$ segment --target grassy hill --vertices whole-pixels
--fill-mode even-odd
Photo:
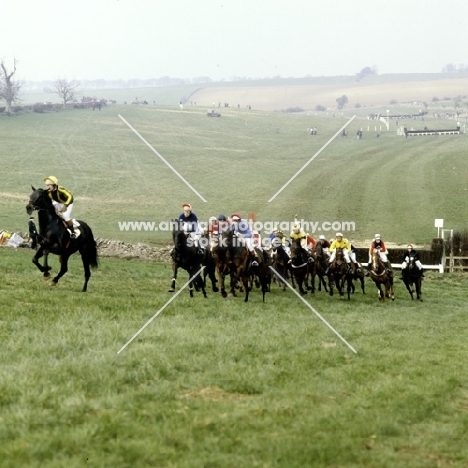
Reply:
[[[182,111],[176,106],[136,106],[122,105],[106,106],[100,111],[68,109],[64,111],[40,114],[28,112],[10,117],[0,115],[1,154],[3,179],[0,183],[1,229],[25,231],[27,217],[24,209],[30,193],[30,185],[42,186],[44,176],[54,174],[76,197],[74,216],[89,222],[98,236],[132,242],[165,243],[170,239],[167,232],[121,231],[118,223],[124,221],[166,222],[180,214],[182,202],[191,202],[197,215],[205,222],[211,215],[255,212],[259,221],[292,221],[294,217],[317,222],[355,222],[355,231],[349,233],[350,238],[359,243],[371,238],[379,230],[387,240],[399,243],[411,241],[426,244],[435,236],[434,218],[443,218],[448,228],[464,228],[468,214],[466,173],[468,164],[465,155],[466,135],[408,138],[398,136],[396,122],[391,120],[389,132],[381,121],[368,121],[363,108],[349,126],[348,138],[337,137],[274,201],[268,202],[303,165],[307,163],[352,116],[355,112],[289,114],[222,107],[222,118],[207,118],[204,106],[188,106]],[[399,125],[417,128],[455,127],[456,121],[436,119],[430,111],[424,120],[399,121]],[[203,196],[204,202],[123,122],[119,114]],[[313,126],[319,130],[316,136],[307,135],[306,129]],[[357,130],[363,128],[363,140],[355,139]],[[408,108],[394,108],[391,113],[406,112]],[[324,233],[333,236],[333,229]]]

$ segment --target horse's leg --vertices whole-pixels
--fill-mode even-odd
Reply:
[[[85,280],[82,292],[86,292],[89,279],[90,279],[91,275],[89,260],[87,259],[85,255],[82,255],[82,261],[84,270],[84,274]]]
[[[176,281],[177,277],[178,266],[176,262],[173,262],[172,266],[173,272],[173,277],[171,281],[171,285],[169,290],[167,291],[170,292],[175,292]]]
[[[392,300],[393,302],[395,299],[393,283],[393,276],[390,276],[389,279],[389,289],[390,297]]]
[[[329,274],[328,278],[329,286],[329,295],[332,296],[334,295],[334,279],[331,274],[330,276]]]
[[[59,272],[55,278],[53,278],[49,284],[51,286],[56,286],[61,277],[68,271],[68,263],[69,255],[67,254],[63,254],[59,257],[61,257],[61,267]]]
[[[192,274],[194,278],[194,284],[202,291],[204,298],[208,298],[207,297],[205,286],[205,283],[199,270],[198,266],[192,270]]]
[[[416,281],[416,285],[417,299],[422,302],[423,301],[422,294],[422,281],[420,276]]]
[[[39,248],[32,259],[32,263],[43,273],[44,278],[46,278],[50,276],[51,275],[47,272],[52,268],[47,265],[47,259],[48,251],[43,248],[45,247],[41,246]],[[44,255],[44,266],[39,263],[39,259],[43,257]]]
[[[245,297],[244,302],[248,302],[249,292],[251,288],[249,282],[250,284],[249,276],[244,272],[243,277],[242,275],[242,280],[245,290]]]
[[[403,280],[406,287],[406,288],[411,296],[412,301],[414,298],[413,292],[414,294],[414,292],[411,287],[409,279],[406,277],[402,277],[404,278]]]

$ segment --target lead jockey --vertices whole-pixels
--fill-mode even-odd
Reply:
[[[382,239],[380,234],[375,234],[375,238],[373,240],[369,249],[368,270],[366,276],[370,276],[370,271],[372,267],[372,255],[375,250],[378,250],[380,259],[383,263],[385,267],[388,274],[390,274],[392,270],[388,262],[388,258],[387,257],[388,251]]]
[[[70,239],[75,239],[76,237],[74,232],[73,221],[71,217],[71,211],[72,213],[74,199],[72,194],[64,188],[59,186],[58,179],[54,176],[50,176],[43,178],[50,198],[58,216],[62,218],[70,232]]]
[[[192,210],[192,206],[188,203],[182,204],[183,211],[178,218],[179,224],[179,228],[185,232],[188,237],[193,241],[193,245],[197,248],[197,254],[204,254],[204,249],[200,246],[199,241],[202,234],[201,226],[199,226],[198,219],[196,215]]]
[[[236,237],[240,239],[242,244],[248,248],[249,253],[253,260],[251,266],[258,266],[258,258],[254,248],[253,241],[253,235],[249,224],[247,220],[242,220],[240,214],[236,212],[237,213],[232,214],[230,218],[232,222],[231,224],[232,228],[235,233]]]

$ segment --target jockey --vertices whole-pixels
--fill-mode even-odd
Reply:
[[[73,221],[71,217],[71,211],[72,213],[74,199],[72,193],[58,185],[58,179],[54,176],[44,177],[44,180],[48,194],[51,199],[58,216],[62,218],[70,232],[70,239],[75,239],[76,237],[74,232]]]
[[[278,229],[278,230],[272,232],[269,237],[271,247],[274,249],[280,247],[278,246],[282,246],[284,251],[286,252],[289,257],[290,257],[290,248],[289,243],[286,237],[282,231]]]
[[[295,223],[292,228],[290,235],[291,241],[299,240],[301,246],[306,252],[308,256],[308,262],[311,263],[315,260],[311,257],[312,253],[312,240],[315,248],[315,241],[307,234],[303,230],[298,223]],[[311,239],[310,245],[309,243],[309,239]]]
[[[368,270],[366,276],[370,276],[370,271],[372,267],[372,255],[374,250],[378,250],[379,256],[385,267],[388,274],[392,273],[391,272],[391,268],[388,262],[387,256],[388,252],[382,239],[381,238],[380,234],[375,234],[375,237],[371,244],[369,251]]]
[[[324,235],[320,235],[319,238],[319,242],[321,245],[324,253],[329,257],[330,255],[329,249],[331,245]]]
[[[357,249],[351,244],[350,243],[351,247],[350,256],[351,260],[355,266],[356,270],[357,273],[361,273],[361,267],[362,265],[357,261],[356,256]]]
[[[208,226],[206,230],[205,229],[205,233],[209,234],[210,239],[212,237],[218,236],[219,232],[219,226],[218,221],[216,217],[213,216],[209,218]]]
[[[330,266],[334,262],[336,255],[336,249],[341,248],[347,264],[349,266],[351,261],[349,255],[350,250],[351,252],[351,246],[348,240],[344,238],[341,232],[336,233],[336,238],[331,244],[329,251],[331,252],[331,256],[328,261]],[[328,274],[328,267],[324,274]]]
[[[237,213],[232,214],[230,218],[232,222],[231,224],[232,228],[235,233],[236,237],[240,239],[242,244],[248,248],[249,253],[253,260],[252,262],[252,266],[258,266],[258,258],[253,245],[253,235],[248,222],[246,220],[242,220],[240,214],[236,212]]]
[[[196,214],[192,212],[192,206],[188,203],[182,204],[183,212],[179,215],[178,220],[180,229],[184,231],[190,238],[193,242],[193,244],[197,249],[197,254],[203,254],[204,250],[202,246],[200,246],[199,241],[202,234],[202,231],[199,225],[198,220]]]
[[[409,268],[410,258],[412,258],[414,262],[420,271],[421,273],[421,277],[424,277],[423,270],[423,266],[420,260],[418,252],[414,250],[412,244],[408,244],[407,246],[407,250],[409,250],[404,254],[403,255],[403,261],[401,267],[403,276],[409,273]]]

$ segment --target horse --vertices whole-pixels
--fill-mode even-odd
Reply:
[[[353,271],[351,267],[346,263],[343,251],[341,248],[337,248],[336,251],[335,259],[329,267],[328,272],[330,296],[333,296],[335,285],[340,295],[340,299],[344,299],[344,289],[345,281],[347,284],[347,294],[349,300],[353,284],[352,281]]]
[[[286,280],[288,280],[290,274],[293,288],[295,288],[294,276],[292,273],[292,267],[290,262],[290,258],[283,245],[282,244],[278,246],[273,246],[274,257],[273,258],[273,268]],[[282,279],[278,278],[278,284],[284,292],[286,289],[286,285]]]
[[[315,287],[313,280],[311,288],[308,283],[309,272],[315,278],[315,261],[310,263],[309,257],[305,249],[301,246],[300,239],[294,239],[291,243],[291,264],[293,276],[298,286],[301,295],[307,295],[307,290],[311,289],[311,295],[315,296]],[[303,284],[305,286],[304,290]]]
[[[372,254],[371,258],[372,262],[372,267],[370,271],[370,276],[376,285],[378,289],[378,297],[380,301],[385,302],[385,297],[390,298],[394,301],[395,299],[393,288],[393,272],[388,273],[386,268],[382,261],[381,261],[378,249],[375,249]],[[385,288],[385,295],[382,289],[382,284]]]
[[[318,290],[321,291],[322,284],[326,292],[328,292],[327,285],[325,279],[326,275],[325,272],[328,266],[328,255],[324,252],[322,244],[318,242],[315,248],[316,271],[316,275],[317,275],[319,279],[318,286]]]
[[[230,290],[229,295],[236,296],[236,289],[245,290],[245,302],[248,302],[249,293],[253,282],[257,277],[262,288],[263,302],[265,299],[265,294],[269,288],[268,280],[269,276],[269,270],[264,252],[256,248],[258,266],[252,266],[252,258],[247,247],[240,241],[233,230],[223,230],[213,247],[213,255],[215,259],[218,276],[220,294],[226,298],[228,294],[225,288],[225,280],[226,276],[230,275]]]
[[[402,270],[402,279],[407,289],[411,296],[412,300],[414,299],[414,293],[416,292],[417,299],[422,302],[423,301],[421,288],[422,284],[422,271],[416,266],[414,256],[410,255],[408,267]]]
[[[359,281],[361,286],[362,293],[365,294],[365,274],[362,268],[360,268],[358,273],[358,269],[355,269],[352,277],[353,281]],[[355,289],[354,282],[352,282],[351,285],[352,288],[351,291],[354,295]]]
[[[172,223],[173,227],[175,227],[172,232],[174,246],[171,252],[173,275],[170,288],[167,292],[174,292],[177,278],[178,269],[181,268],[187,271],[189,275],[189,289],[190,297],[193,297],[193,292],[194,286],[197,291],[201,290],[205,298],[207,297],[204,282],[200,274],[197,274],[202,267],[202,261],[205,254],[199,254],[196,246],[189,243],[187,238],[188,236],[186,232],[175,226],[178,223]]]
[[[39,231],[38,236],[38,242],[39,246],[32,260],[32,261],[43,274],[44,279],[50,278],[50,272],[51,268],[48,264],[48,255],[51,253],[59,256],[61,264],[59,274],[49,282],[49,286],[56,286],[61,277],[68,271],[68,260],[70,256],[76,252],[80,252],[84,271],[85,280],[82,292],[86,292],[88,283],[91,276],[90,268],[98,268],[98,257],[97,246],[91,229],[84,221],[76,221],[80,225],[75,228],[76,238],[72,239],[69,231],[65,226],[64,222],[57,214],[51,199],[48,194],[48,191],[40,188],[36,189],[31,185],[33,192],[26,207],[26,211],[30,216],[34,210],[38,212]],[[40,264],[39,259],[44,257],[43,265]]]
[[[206,248],[204,249],[204,253],[202,261],[202,266],[204,266],[203,277],[203,282],[206,289],[206,277],[208,276],[211,282],[212,286],[212,291],[216,293],[219,291],[217,284],[218,281],[216,277],[216,264],[211,250],[209,245],[209,241],[207,236],[202,236],[201,241],[205,240]]]

